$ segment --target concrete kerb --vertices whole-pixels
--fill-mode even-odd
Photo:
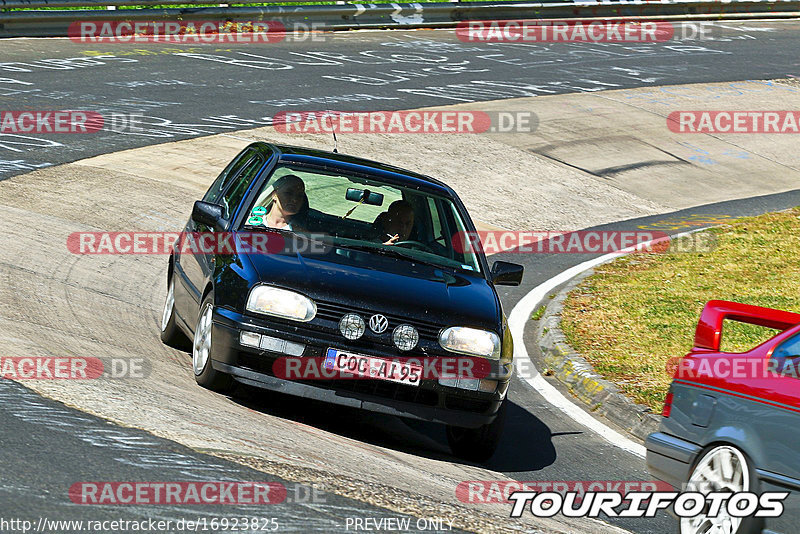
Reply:
[[[537,322],[534,339],[541,351],[545,367],[541,372],[546,375],[551,375],[565,385],[572,394],[589,407],[593,414],[602,416],[641,440],[658,429],[661,417],[651,412],[649,408],[635,403],[623,394],[615,384],[599,375],[589,363],[567,343],[565,336],[560,327],[561,315],[565,298],[582,280],[594,273],[591,268],[572,279],[550,300],[541,305],[546,305],[545,312]]]

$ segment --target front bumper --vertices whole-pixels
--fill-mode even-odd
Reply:
[[[212,327],[213,351],[210,361],[214,369],[231,375],[240,383],[287,394],[375,412],[469,428],[474,428],[493,422],[504,399],[508,386],[508,379],[499,381],[495,393],[485,393],[444,386],[433,380],[423,380],[419,386],[408,386],[380,380],[288,380],[274,376],[271,365],[283,354],[243,346],[239,342],[239,333],[244,330],[270,336],[305,345],[305,349],[301,357],[323,357],[327,348],[332,347],[375,356],[398,357],[398,352],[387,346],[373,343],[352,344],[336,332],[327,331],[312,324],[288,324],[250,317],[222,308],[215,308]],[[501,365],[497,362],[497,371],[499,375]]]
[[[646,457],[647,466],[650,473],[658,479],[668,483],[677,489],[682,489],[683,484],[687,482],[690,474],[691,468],[702,449],[699,445],[692,443],[662,432],[657,432],[649,435],[646,440],[645,445],[647,450]]]

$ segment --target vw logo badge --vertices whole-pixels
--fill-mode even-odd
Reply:
[[[386,331],[388,327],[388,322],[387,318],[383,315],[379,314],[372,315],[369,320],[369,326],[372,331],[377,334],[380,334]]]

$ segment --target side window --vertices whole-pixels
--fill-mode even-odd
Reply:
[[[773,353],[772,358],[788,358],[800,356],[800,335],[796,335],[791,338],[783,342]]]
[[[466,235],[467,231],[462,221],[454,204],[449,203],[449,209],[444,213],[445,221],[451,233],[450,240],[455,239],[457,234]],[[462,252],[456,251],[454,259],[462,262],[464,266],[474,271],[480,271],[480,264],[478,259],[478,255],[470,248]]]
[[[221,198],[220,204],[223,206],[223,218],[229,219],[238,204],[239,204],[263,165],[264,161],[261,156],[256,156],[248,161],[228,189]]]
[[[432,197],[428,197],[428,204],[431,220],[431,231],[433,240],[441,244],[446,246],[446,239],[442,225],[441,219],[439,213],[439,206],[436,200]]]
[[[204,196],[203,201],[211,203],[219,203],[220,197],[232,180],[255,152],[248,149],[238,155],[222,172],[217,178]]]
[[[770,368],[780,373],[787,373],[791,372],[793,377],[799,377],[798,372],[799,371],[796,367],[800,362],[797,358],[800,357],[800,334],[792,337],[785,341],[773,351],[772,358],[773,362]]]

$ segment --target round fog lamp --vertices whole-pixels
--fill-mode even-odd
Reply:
[[[339,323],[339,329],[344,337],[350,340],[357,340],[364,334],[366,326],[364,320],[358,315],[353,313],[349,313],[342,317]]]
[[[410,325],[399,325],[394,329],[392,337],[393,341],[397,348],[403,351],[408,351],[413,349],[417,344],[419,340],[419,335],[416,329]]]

